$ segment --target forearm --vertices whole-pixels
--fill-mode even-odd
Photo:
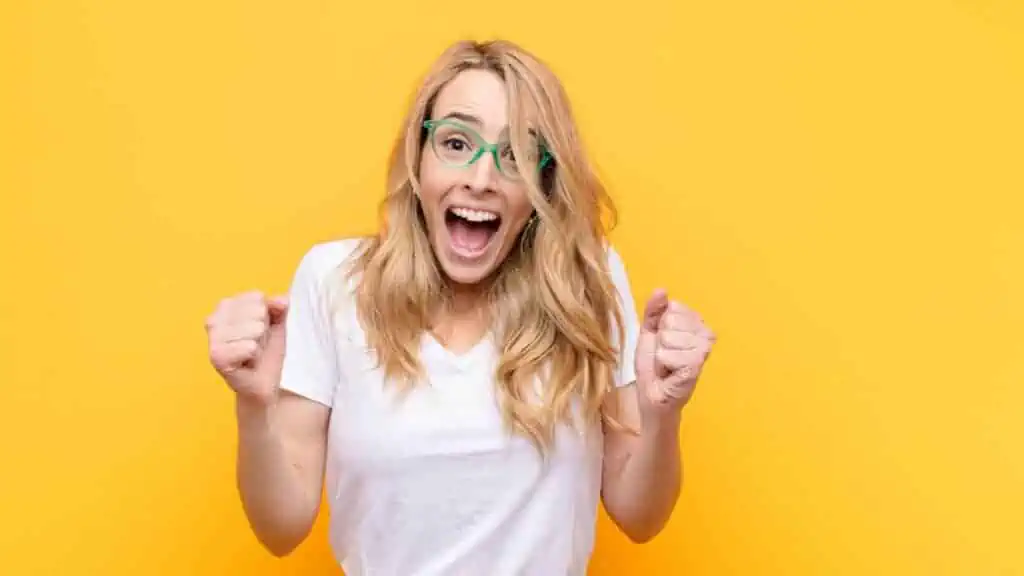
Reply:
[[[612,462],[607,469],[604,487],[605,506],[612,518],[633,541],[642,542],[649,540],[660,532],[670,517],[679,496],[682,480],[682,467],[678,432],[680,418],[678,414],[642,426],[639,435],[624,440],[619,462]]]
[[[237,468],[237,480],[243,506],[252,529],[262,544],[275,555],[282,556],[291,552],[307,535],[315,519],[319,506],[320,492],[312,493],[311,486],[320,484],[310,481],[310,475],[321,471],[303,469],[294,446],[290,446],[278,423],[277,412],[273,406],[267,407],[249,404],[240,400],[236,405],[239,438]]]

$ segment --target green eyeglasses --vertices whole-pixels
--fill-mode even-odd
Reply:
[[[456,120],[440,119],[438,120],[426,120],[423,125],[427,132],[427,136],[434,154],[445,164],[455,167],[468,167],[478,160],[485,154],[491,154],[498,169],[505,177],[516,180],[522,177],[510,142],[489,143],[472,128]],[[538,146],[534,159],[539,171],[551,161],[552,157],[542,146]]]

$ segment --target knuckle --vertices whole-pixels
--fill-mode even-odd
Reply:
[[[667,364],[671,363],[672,355],[670,350],[665,348],[660,348],[656,350],[655,355],[656,359],[663,364]]]
[[[677,349],[682,347],[686,344],[685,339],[685,334],[675,330],[668,330],[660,333],[659,336],[660,343],[663,347],[671,349]]]
[[[659,329],[664,330],[671,329],[673,322],[673,315],[670,313],[665,313],[661,318],[659,322]]]
[[[244,298],[249,301],[260,301],[264,300],[264,293],[259,290],[251,290],[244,293]]]
[[[252,302],[246,309],[246,319],[259,322],[262,322],[269,318],[269,310],[267,305],[263,302]]]
[[[209,351],[209,360],[215,367],[220,368],[225,364],[226,359],[223,351],[220,346],[212,346]]]
[[[240,348],[242,352],[246,355],[250,355],[255,354],[258,350],[258,345],[256,341],[251,339],[240,340]]]

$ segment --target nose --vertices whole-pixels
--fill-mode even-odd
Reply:
[[[480,193],[495,190],[496,185],[495,181],[497,177],[497,167],[494,160],[493,154],[488,153],[482,155],[478,160],[468,167],[468,186],[473,192]]]

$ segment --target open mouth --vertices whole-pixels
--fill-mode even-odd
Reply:
[[[478,256],[487,248],[499,229],[501,222],[501,217],[495,212],[458,207],[449,207],[445,213],[445,222],[453,248],[459,255],[467,257]]]

